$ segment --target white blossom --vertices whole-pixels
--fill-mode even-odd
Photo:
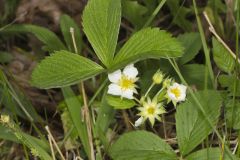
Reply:
[[[167,95],[169,99],[173,101],[173,103],[182,102],[180,101],[185,101],[186,97],[186,93],[187,87],[184,85],[176,83],[173,83],[173,85],[169,86],[167,91]]]
[[[124,71],[118,70],[112,73],[108,74],[108,77],[111,83],[108,87],[108,94],[110,94],[123,97],[126,98],[131,99],[135,98],[133,96],[134,93],[137,93],[136,88],[135,82],[138,80],[137,75],[138,75],[138,71],[137,68],[135,68],[133,64],[127,66],[122,70]]]

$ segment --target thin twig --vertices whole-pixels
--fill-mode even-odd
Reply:
[[[83,82],[81,82],[81,89],[83,97],[84,107],[83,106],[84,111],[83,114],[84,112],[84,117],[86,121],[88,136],[88,137],[90,148],[91,154],[90,152],[91,156],[91,160],[95,160],[94,149],[92,139],[93,139],[92,136],[91,122],[90,118],[89,111],[88,107],[86,94]]]
[[[57,150],[60,155],[62,160],[65,160],[65,158],[62,153],[55,140],[53,136],[50,131],[49,127],[47,126],[45,126],[45,128],[47,132],[49,137],[52,141]]]
[[[76,45],[75,35],[74,37],[75,33],[74,35],[74,28],[70,27],[70,32],[72,37],[74,48],[76,53],[78,53],[78,49]]]
[[[50,146],[52,156],[53,160],[56,160],[54,151],[52,141],[50,135],[48,135],[48,139]]]
[[[168,139],[166,129],[165,117],[163,113],[162,118],[163,127],[164,137],[166,139]]]
[[[232,153],[234,156],[236,152],[237,151],[238,145],[240,143],[237,142]]]
[[[17,19],[16,17],[13,21],[6,25],[0,28],[0,32],[9,27],[15,23],[21,18],[27,14],[26,10],[25,12],[20,13]]]
[[[90,156],[91,160],[95,160],[94,148],[93,144],[93,140],[91,124],[90,114],[89,112],[87,98],[85,90],[84,84],[82,81],[80,84],[81,91],[82,93],[84,106],[83,107],[83,119],[85,120],[87,128],[88,138],[89,143],[90,147]],[[71,26],[70,31],[71,34],[74,47],[76,53],[78,53],[78,50],[76,44],[74,33],[74,27],[73,29]]]
[[[205,90],[208,89],[208,76],[210,77],[213,87],[215,88],[217,87],[213,85],[215,84],[214,81],[214,74],[213,69],[211,64],[210,53],[209,48],[208,48],[206,39],[203,29],[202,23],[200,19],[196,3],[196,0],[193,0],[193,2],[194,10],[197,22],[198,28],[200,35],[203,47],[206,63],[205,70],[204,84],[204,88]]]
[[[132,128],[129,122],[130,122],[129,117],[128,119],[128,115],[125,110],[122,110],[122,114],[124,121],[125,124],[128,130],[132,130]]]
[[[204,11],[203,13],[205,18],[207,21],[209,25],[209,30],[217,39],[228,51],[233,58],[236,59],[236,54],[234,54],[234,53],[228,46],[221,38],[216,32],[208,16],[206,12]],[[240,59],[238,59],[238,63],[240,64]]]

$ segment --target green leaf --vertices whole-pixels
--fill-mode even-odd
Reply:
[[[64,96],[65,101],[67,105],[68,110],[72,121],[77,131],[81,141],[88,156],[89,158],[90,156],[90,146],[88,142],[88,134],[86,125],[82,119],[83,119],[81,109],[82,111],[83,104],[80,100],[74,93],[70,87],[64,87],[66,88],[62,88],[62,92]]]
[[[66,49],[62,42],[59,39],[56,35],[56,34],[47,29],[46,28],[33,25],[11,25],[2,31],[0,31],[0,33],[7,33],[5,34],[14,33],[31,33],[33,34],[41,41],[46,45],[44,48],[46,51],[51,52],[57,51],[60,50],[64,50]]]
[[[78,26],[74,21],[72,18],[65,14],[61,16],[60,23],[61,28],[64,38],[66,45],[67,43],[68,49],[69,51],[74,52],[75,52],[75,51],[73,43],[72,36],[70,32],[70,28],[73,28],[74,30],[74,35],[76,43],[76,46],[78,50],[78,52],[81,52],[82,48],[82,40],[80,30]]]
[[[140,4],[138,3],[140,2],[128,0],[123,0],[122,3],[122,7],[123,17],[130,21],[135,27],[136,28],[140,28],[145,22],[146,18],[148,18],[149,17],[145,17],[143,16],[147,13],[148,9],[144,6]]]
[[[113,96],[107,95],[107,100],[108,104],[115,108],[116,109],[127,109],[131,108],[136,105],[135,101],[133,100],[128,99],[119,97],[117,96]]]
[[[167,4],[170,10],[170,13],[174,16],[173,21],[173,23],[177,25],[183,29],[183,30],[190,31],[192,28],[192,22],[187,19],[186,17],[190,12],[191,10],[190,9],[185,7],[180,3],[183,3],[179,0],[167,0]]]
[[[213,57],[216,64],[222,71],[229,73],[233,71],[235,64],[235,60],[224,46],[218,41],[214,38],[212,39],[213,47]]]
[[[110,124],[114,122],[114,118],[115,112],[114,108],[110,106],[107,102],[106,97],[107,97],[107,93],[106,90],[102,96],[102,99],[97,116],[96,125],[95,123],[95,128],[94,128],[97,135],[101,141],[101,142],[105,148],[106,149],[108,149],[110,141],[107,136],[107,132]]]
[[[120,26],[121,16],[121,0],[90,0],[84,10],[82,20],[83,18],[83,29],[95,52],[104,65],[109,66],[111,63],[113,59],[117,43],[118,35]]]
[[[0,139],[4,140],[8,140],[14,142],[19,143],[19,141],[14,134],[10,129],[5,127],[1,124],[0,125]]]
[[[231,75],[225,75],[221,74],[223,75],[218,76],[218,80],[222,87],[227,87],[227,89],[230,93],[232,96],[234,93],[234,82],[236,77]],[[240,96],[240,81],[238,78],[236,81],[236,91],[235,96]]]
[[[234,105],[233,100],[228,100],[226,103],[226,109],[225,107],[226,112],[225,116],[226,116],[227,127],[230,128],[234,128],[232,129],[239,130],[240,128],[240,102],[236,100]]]
[[[65,141],[63,141],[64,147],[67,151],[68,150],[76,149],[79,144],[77,140],[78,138],[78,133],[72,121],[71,116],[68,110],[66,109],[64,109],[64,110],[61,114],[62,127],[63,127],[64,134],[65,138],[64,136]],[[65,106],[63,107],[67,108],[66,104],[64,103]]]
[[[160,138],[152,133],[144,131],[135,131],[127,133],[126,133],[119,138],[112,146],[110,152],[111,157],[115,160],[175,160],[177,159],[176,155],[170,146]]]
[[[209,160],[220,160],[220,158],[222,155],[222,150],[221,152],[220,148],[205,148],[207,149],[203,149],[193,153],[186,157],[186,160],[206,160],[204,159]],[[229,160],[236,159],[233,156],[233,154],[230,158],[228,154],[224,153],[224,155],[223,159],[225,160]]]
[[[5,140],[11,141],[17,143],[22,144],[20,143],[24,144],[25,142],[24,143],[23,139],[18,139],[20,138],[16,136],[23,136],[30,141],[34,143],[43,149],[43,150],[48,151],[50,149],[48,143],[45,142],[48,142],[41,139],[39,139],[23,132],[22,131],[17,129],[16,132],[14,129],[14,131],[6,127],[1,124],[0,125],[0,139]]]
[[[137,61],[149,58],[153,58],[157,59],[160,58],[177,57],[181,56],[183,53],[183,48],[179,42],[174,38],[171,37],[171,35],[164,31],[157,28],[148,28],[141,30],[134,34],[126,43],[121,49],[118,53],[114,59],[113,65],[111,66],[111,70],[114,70],[122,67],[128,65],[126,64],[137,62]]]
[[[190,61],[197,55],[199,51],[202,47],[201,38],[200,39],[200,34],[195,32],[191,32],[183,34],[177,37],[180,42],[184,47],[185,48],[184,53],[182,57],[178,59],[178,61],[180,64],[184,64]]]
[[[10,134],[14,134],[14,135],[18,140],[18,142],[26,146],[32,151],[34,150],[35,154],[36,152],[38,156],[39,156],[41,160],[52,160],[52,159],[48,152],[50,151],[50,149],[48,143],[45,142],[48,142],[44,139],[41,139],[41,140],[23,132],[22,131],[17,124],[16,125],[13,121],[9,122],[14,126],[14,129],[11,129],[9,130]]]
[[[204,89],[205,81],[204,82],[205,72],[205,65],[197,64],[188,64],[186,65],[182,65],[184,66],[180,67],[181,72],[183,76],[186,80],[188,84],[192,86],[192,85],[198,89]],[[208,82],[208,88],[212,87],[211,86],[211,84],[209,80]]]
[[[184,155],[188,154],[190,152],[198,145],[212,132],[212,128],[200,110],[196,107],[197,105],[192,97],[189,97],[187,101],[181,104],[177,107],[176,120],[177,137],[180,150],[181,154]],[[220,109],[222,100],[220,95],[218,92],[211,90],[207,90],[204,92],[205,91],[200,91],[195,93],[208,117],[212,124],[217,124],[220,113]]]
[[[11,115],[11,114],[19,116],[30,121],[39,122],[43,123],[43,120],[38,114],[36,110],[29,99],[28,98],[16,85],[12,85],[7,78],[3,71],[0,68],[0,96],[1,102],[5,107],[6,111],[10,113],[7,113]]]
[[[17,135],[17,136],[22,138],[20,139],[19,139],[23,145],[24,143],[28,148],[32,150],[36,150],[39,156],[42,160],[52,160],[52,159],[48,152],[50,150],[49,146],[47,149],[42,147],[42,141],[36,140],[34,136],[34,138],[30,138],[28,134],[25,134],[21,132],[16,132],[15,135]]]
[[[208,1],[208,5],[204,8],[204,12],[207,14],[210,21],[215,29],[216,33],[219,33],[217,34],[221,37],[224,37],[226,33],[225,32],[225,28],[224,21],[223,21],[221,13],[218,11],[220,8],[220,6],[218,6],[219,1],[225,8],[224,11],[226,8],[225,4],[218,0],[216,1]],[[229,25],[228,28],[229,31],[233,26],[234,25]]]
[[[32,74],[32,84],[37,87],[42,88],[54,88],[67,86],[78,83],[79,82],[94,76],[100,73],[104,70],[101,66],[88,59],[78,55],[67,51],[58,51],[41,61],[38,65],[34,70]]]

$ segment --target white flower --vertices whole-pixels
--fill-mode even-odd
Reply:
[[[177,102],[185,101],[186,95],[186,93],[187,87],[184,85],[176,83],[173,83],[173,85],[169,86],[167,91],[167,95],[169,99],[173,101],[173,102],[175,106]]]
[[[151,101],[150,97],[149,99],[148,97],[147,102],[143,102],[143,106],[138,108],[139,111],[140,109],[140,113],[137,115],[141,115],[139,116],[143,117],[143,120],[149,119],[150,122],[152,126],[154,125],[155,121],[156,118],[157,120],[161,121],[161,119],[159,115],[165,113],[166,113],[166,112],[162,104],[161,103],[157,103],[157,99],[155,98]]]
[[[142,116],[136,120],[134,126],[137,127],[138,127],[143,123],[144,119]]]
[[[126,66],[123,71],[122,73],[121,70],[118,70],[112,73],[108,74],[108,77],[111,83],[108,87],[108,94],[110,94],[120,96],[126,98],[131,99],[135,98],[133,96],[134,93],[137,93],[136,88],[135,82],[138,80],[137,75],[138,75],[138,71],[137,68],[135,68],[133,64]]]

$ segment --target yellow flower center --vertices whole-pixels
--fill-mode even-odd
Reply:
[[[127,77],[128,76],[123,75],[120,80],[119,82],[119,86],[124,90],[134,88],[134,80]]]
[[[150,115],[154,114],[155,110],[155,108],[151,106],[151,108],[150,106],[147,110],[148,114],[152,114]]]
[[[177,99],[178,98],[179,98],[181,94],[181,92],[179,88],[174,88],[170,90],[172,94],[173,93]]]

